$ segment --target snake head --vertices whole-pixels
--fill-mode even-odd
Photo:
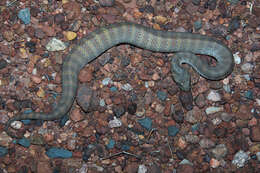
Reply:
[[[189,91],[191,87],[191,83],[190,76],[189,72],[185,69],[182,68],[182,69],[181,73],[172,72],[172,75],[174,80],[177,84],[181,90],[185,91]]]

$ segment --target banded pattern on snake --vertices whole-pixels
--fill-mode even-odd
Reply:
[[[10,132],[8,128],[13,121],[28,119],[54,120],[62,117],[70,110],[76,94],[77,86],[77,77],[81,68],[96,58],[108,49],[116,45],[123,43],[130,44],[145,49],[157,52],[163,52],[167,53],[176,52],[175,56],[171,59],[172,68],[171,66],[172,75],[175,81],[181,89],[186,91],[190,89],[190,74],[180,65],[183,63],[189,64],[202,76],[211,80],[216,80],[223,79],[231,73],[234,65],[232,53],[226,46],[219,41],[203,35],[187,33],[181,33],[169,31],[161,31],[157,30],[137,24],[131,23],[119,23],[101,27],[80,40],[78,45],[72,49],[63,62],[62,77],[62,95],[56,108],[50,114],[34,112],[27,114],[21,114],[12,118],[7,122],[5,130],[9,136],[17,138],[14,134]],[[217,62],[216,66],[210,66],[194,54],[202,54],[211,56],[215,58]]]

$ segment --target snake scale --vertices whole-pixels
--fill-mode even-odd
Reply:
[[[56,108],[49,114],[38,112],[34,112],[27,114],[21,114],[10,119],[6,124],[5,130],[10,137],[19,138],[8,129],[10,125],[13,121],[29,119],[54,120],[62,117],[70,110],[76,94],[77,86],[77,77],[81,68],[95,59],[109,48],[122,43],[130,44],[138,47],[156,52],[162,52],[169,53],[174,52],[175,54],[171,61],[171,68],[172,76],[175,81],[182,90],[186,91],[190,89],[190,76],[187,70],[181,67],[182,62],[188,64],[202,76],[211,80],[216,80],[223,79],[231,73],[234,65],[232,52],[223,44],[217,40],[203,35],[188,33],[183,33],[157,30],[137,24],[127,22],[108,25],[100,28],[87,35],[85,38],[80,39],[78,43],[68,54],[63,63],[62,72],[62,94]],[[202,54],[214,57],[217,62],[215,66],[210,66],[194,54]]]

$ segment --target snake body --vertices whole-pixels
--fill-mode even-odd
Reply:
[[[169,31],[161,31],[157,30],[137,24],[131,23],[117,23],[99,28],[80,40],[78,44],[72,49],[63,62],[62,75],[62,95],[55,109],[50,114],[35,112],[27,114],[21,114],[10,119],[9,120],[6,125],[6,131],[10,136],[15,137],[8,129],[8,128],[13,121],[28,119],[54,120],[63,117],[70,109],[75,98],[77,87],[77,77],[81,68],[92,61],[108,49],[116,45],[123,43],[130,44],[145,49],[157,52],[165,52],[167,53],[176,52],[175,58],[174,56],[171,62],[172,66],[171,70],[174,79],[182,90],[190,90],[190,76],[188,72],[179,65],[185,63],[190,65],[202,76],[211,80],[218,80],[224,78],[232,72],[234,64],[233,60],[233,56],[230,50],[223,44],[219,41],[203,35],[187,33],[181,33]],[[211,56],[215,58],[217,62],[216,66],[209,66],[194,54],[203,54]]]

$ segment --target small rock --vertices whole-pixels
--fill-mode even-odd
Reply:
[[[250,137],[252,141],[256,142],[260,142],[260,127],[258,126],[253,126],[251,129],[250,133]]]
[[[113,149],[115,145],[115,141],[112,139],[110,139],[108,144],[106,145],[108,149]]]
[[[202,148],[211,148],[215,146],[215,143],[211,140],[206,138],[202,138],[204,139],[201,139],[199,143]]]
[[[260,152],[258,152],[256,153],[257,159],[259,162],[260,160]]]
[[[3,59],[0,59],[0,70],[6,67],[7,65],[7,61]]]
[[[177,173],[193,173],[194,171],[194,169],[192,165],[188,164],[180,164],[177,169]]]
[[[136,103],[133,103],[129,104],[127,108],[127,112],[132,115],[134,115],[136,112],[137,108],[137,104]]]
[[[194,124],[198,122],[202,119],[203,114],[202,113],[199,109],[193,109],[189,111],[188,111],[185,116],[185,120],[189,122],[190,123]]]
[[[220,166],[220,161],[217,160],[213,158],[210,160],[210,165],[212,168],[216,168]]]
[[[142,119],[137,120],[139,124],[147,130],[149,130],[147,131],[151,130],[152,126],[152,122],[151,118],[147,117]]]
[[[6,132],[2,132],[1,134],[0,132],[0,146],[8,147],[11,143],[12,142],[12,138],[7,135]]]
[[[113,110],[112,108],[114,115],[118,118],[119,118],[125,114],[125,108],[122,106],[115,106],[114,108],[113,106]]]
[[[222,100],[221,99],[220,95],[217,91],[211,90],[207,97],[207,99],[215,102]]]
[[[252,73],[254,66],[250,63],[246,63],[242,65],[241,68],[243,72],[249,74],[247,73]]]
[[[75,122],[79,122],[79,121],[83,120],[84,117],[83,116],[79,109],[77,109],[77,108],[73,110],[71,114],[72,114],[72,116],[70,116],[71,120]]]
[[[204,95],[203,94],[199,94],[195,99],[195,103],[199,108],[203,108],[206,104]]]
[[[30,12],[29,8],[27,8],[20,10],[18,13],[18,18],[22,20],[24,24],[29,24],[30,22]]]
[[[165,107],[164,106],[160,104],[156,104],[155,111],[159,113],[162,113],[164,111]]]
[[[221,159],[225,157],[228,151],[228,150],[225,144],[220,144],[218,145],[213,149],[211,151],[216,159]]]
[[[18,144],[19,144],[27,148],[29,148],[30,144],[31,145],[29,140],[27,138],[23,138],[19,140],[18,139]]]
[[[241,57],[239,56],[239,52],[238,52],[234,54],[233,55],[235,64],[240,64],[241,62]]]
[[[157,96],[161,101],[165,101],[167,97],[167,93],[163,91],[159,91],[157,92]]]
[[[110,128],[121,127],[122,125],[122,124],[121,120],[116,118],[115,116],[114,119],[109,121],[108,125]]]
[[[61,40],[57,39],[55,37],[53,38],[48,42],[46,46],[45,46],[48,51],[58,51],[65,50],[67,47]]]
[[[233,17],[235,18],[231,19],[231,23],[230,21],[228,28],[228,31],[232,33],[233,32],[237,30],[240,26],[240,21],[239,17]]]
[[[207,115],[219,112],[224,110],[223,107],[208,107],[205,111]]]
[[[130,91],[134,89],[133,88],[129,83],[122,85],[122,89],[126,91]]]
[[[196,135],[185,135],[185,140],[190,143],[194,144],[199,143],[199,137]]]
[[[199,5],[201,1],[202,0],[192,0],[192,3],[195,5]]]
[[[65,17],[64,14],[60,13],[56,14],[54,16],[54,21],[56,24],[60,24],[64,22],[65,21]]]
[[[233,117],[231,114],[224,112],[222,113],[221,114],[221,119],[226,122],[229,122]]]
[[[179,131],[179,128],[175,126],[169,126],[168,129],[168,135],[170,136],[174,136],[172,137],[176,136]]]
[[[115,4],[115,0],[99,0],[99,4],[104,7],[111,7]]]
[[[35,32],[34,34],[36,38],[43,39],[45,36],[45,34],[42,29],[38,28],[37,29],[36,27]]]
[[[194,22],[194,29],[197,31],[201,29],[202,28],[202,24],[201,20],[196,20],[198,21]]]
[[[237,152],[234,157],[232,161],[232,165],[233,164],[239,168],[244,167],[244,166],[248,161],[249,160],[250,160],[249,152],[245,152],[241,150]]]
[[[46,155],[51,158],[68,158],[72,157],[72,152],[62,148],[53,147],[51,148],[46,151]]]
[[[14,34],[11,30],[7,30],[3,32],[3,38],[9,42],[11,42],[14,38]]]
[[[75,39],[77,37],[77,33],[71,31],[67,31],[66,33],[65,31],[65,35],[68,41],[69,39],[70,41]]]
[[[147,173],[147,169],[148,170],[146,166],[142,164],[143,165],[139,165],[138,169],[138,173]]]
[[[5,156],[8,152],[8,151],[5,147],[1,147],[0,145],[0,158]]]
[[[106,78],[102,80],[102,85],[106,86],[107,85],[112,84],[114,82],[110,79],[112,78]]]

